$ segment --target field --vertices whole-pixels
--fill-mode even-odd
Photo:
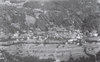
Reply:
[[[12,55],[24,57],[30,55],[28,56],[32,56],[39,57],[39,59],[44,59],[53,58],[53,59],[57,58],[61,60],[68,61],[71,55],[72,55],[73,58],[76,59],[80,57],[84,57],[82,56],[87,57],[88,57],[84,52],[84,48],[80,47],[82,46],[72,45],[67,45],[59,44],[61,45],[55,44],[49,44],[45,45],[39,44],[40,45],[32,44],[16,44],[18,45],[4,46],[6,51],[10,53]]]
[[[1,44],[0,49],[6,50],[5,51],[7,52],[11,55],[23,57],[30,56],[34,56],[39,58],[40,59],[50,59],[48,58],[56,59],[60,59],[62,61],[68,61],[70,57],[73,57],[75,59],[82,57],[86,57],[84,58],[90,57],[84,52],[84,48],[89,47],[87,48],[92,48],[90,47],[94,48],[98,48],[100,45],[99,43],[95,44],[86,43],[81,46],[80,46],[73,44],[68,44],[58,43],[61,42],[67,42],[65,41],[61,40],[63,41],[51,40],[45,40],[52,43],[49,43],[43,44],[44,42],[43,41],[39,41],[31,39],[29,40],[25,40],[27,41],[22,40],[24,41],[19,41],[18,43],[15,41],[4,42],[0,42],[0,46]],[[91,38],[84,38],[87,39],[92,39],[93,40],[92,36]],[[96,38],[100,38],[98,37],[94,37],[94,39]],[[36,42],[38,43],[33,43]],[[10,45],[7,45],[8,44]]]
[[[88,37],[84,38],[84,40],[88,40],[95,41],[100,41],[100,36],[96,37]]]

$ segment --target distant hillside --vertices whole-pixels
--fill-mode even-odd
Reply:
[[[75,25],[74,26],[74,28],[77,29],[87,30],[91,31],[92,29],[99,30],[99,28],[98,24],[100,16],[99,15],[99,6],[97,2],[98,1],[92,0],[70,0],[68,1],[51,1],[47,2],[47,1],[41,3],[41,2],[34,1],[32,2],[28,2],[23,5],[25,7],[34,9],[35,8],[40,8],[44,10],[47,10],[48,11],[47,14],[50,22],[54,22],[53,23],[58,25],[62,25],[67,28],[69,26]],[[96,23],[95,24],[93,20],[95,20]],[[43,24],[38,24],[41,25]]]
[[[100,14],[99,16],[100,12],[99,3],[96,2],[98,1],[92,0],[69,0],[65,1],[42,1],[44,2],[38,1],[29,1],[25,3],[22,7],[18,8],[14,6],[1,5],[0,8],[0,27],[4,27],[7,28],[8,32],[15,31],[14,29],[20,30],[21,31],[25,29],[29,29],[30,27],[34,29],[35,28],[41,28],[43,30],[48,30],[49,27],[51,27],[51,28],[56,25],[57,26],[62,26],[66,28],[67,29],[72,26],[72,27],[76,29],[80,29],[84,31],[89,30],[87,31],[92,31],[93,29],[98,31],[99,33],[100,27]],[[25,2],[25,0],[16,0],[17,3],[21,1],[21,2]],[[15,26],[17,22],[17,25],[20,25],[19,29],[18,27],[17,29]],[[53,26],[50,25],[51,21],[53,24]],[[14,28],[10,29],[8,28],[12,26],[12,27]],[[15,23],[15,25],[10,25],[13,23]],[[27,18],[25,17],[29,17],[32,19]],[[13,1],[15,2],[15,0],[10,0]],[[29,19],[29,23],[28,21]],[[33,21],[34,20],[36,21]]]

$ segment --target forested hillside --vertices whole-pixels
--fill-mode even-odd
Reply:
[[[47,21],[48,20],[50,21],[48,22],[53,22],[55,24],[59,26],[60,25],[62,25],[67,28],[70,26],[74,25],[74,28],[77,29],[82,29],[84,32],[84,30],[88,30],[90,31],[94,29],[96,30],[100,30],[99,25],[100,21],[99,20],[100,15],[99,14],[100,11],[98,10],[100,10],[98,1],[94,0],[72,0],[62,1],[58,1],[54,0],[56,1],[47,1],[40,3],[42,2],[36,2],[38,1],[34,2],[28,2],[24,4],[24,7],[30,8],[29,7],[33,9],[34,8],[40,8],[48,12],[45,14],[44,15]],[[49,18],[46,18],[47,17]],[[42,23],[41,24],[42,26]]]
[[[100,10],[99,6],[100,6],[99,2],[98,2],[95,0],[76,0],[56,1],[58,0],[50,1],[51,0],[45,1],[34,1],[30,0],[32,1],[25,2],[23,6],[20,8],[15,7],[17,6],[1,5],[0,6],[0,27],[6,29],[5,32],[9,32],[14,33],[15,30],[19,30],[20,31],[29,29],[31,27],[32,29],[37,28],[39,28],[43,30],[48,30],[48,27],[50,27],[50,23],[53,22],[53,25],[56,25],[60,27],[61,26],[65,27],[67,29],[72,26],[73,28],[77,29],[81,29],[83,31],[89,30],[87,31],[95,30],[99,31],[100,29],[100,18],[99,20],[100,16]],[[26,19],[27,15],[33,17],[33,18],[35,21],[35,23],[32,19],[33,23],[28,23],[28,22],[26,23],[27,20]],[[11,0],[11,3],[15,1],[13,0]],[[16,25],[12,25],[12,23],[14,24]],[[19,3],[18,1],[16,4]],[[39,10],[34,10],[37,9]],[[21,0],[17,0],[19,1]],[[38,15],[38,19],[37,17]],[[17,28],[16,26],[17,24]]]

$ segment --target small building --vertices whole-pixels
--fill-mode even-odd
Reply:
[[[15,33],[14,34],[12,38],[18,38],[19,36],[19,31],[18,31]]]
[[[93,37],[97,37],[98,35],[97,31],[95,30],[94,30],[89,34]]]
[[[54,62],[61,62],[60,59],[56,59],[56,61]]]

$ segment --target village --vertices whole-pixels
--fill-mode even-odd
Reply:
[[[38,28],[37,27],[35,32],[34,30],[34,32],[30,30],[26,31],[24,29],[23,33],[24,31],[24,34],[20,34],[19,31],[17,31],[13,34],[9,34],[8,36],[4,33],[2,32],[4,31],[1,31],[0,40],[0,45],[5,47],[1,48],[3,47],[0,48],[1,50],[5,50],[11,54],[12,55],[16,55],[16,54],[23,57],[23,56],[27,56],[27,55],[39,57],[41,59],[46,59],[50,58],[62,61],[68,61],[71,55],[76,58],[80,57],[82,56],[87,57],[89,56],[85,54],[84,49],[85,48],[81,47],[88,43],[87,41],[82,38],[88,37],[86,36],[82,33],[81,32],[80,30],[69,31],[64,28],[55,27],[51,29],[50,30],[45,32],[46,31],[40,31],[42,30]],[[94,30],[93,32],[89,33],[89,35],[87,36],[92,37],[98,37],[98,35],[97,31]],[[17,44],[22,46],[21,47],[20,49],[18,45],[17,47]],[[97,43],[99,43],[98,41]]]
[[[85,8],[85,7],[86,6],[82,6],[82,11],[78,9],[76,7],[81,5],[77,5],[74,1],[72,4],[73,4],[72,7],[69,7],[71,5],[68,1],[53,1],[49,3],[49,2],[44,0],[39,2],[39,4],[37,1],[33,2],[32,0],[15,0],[17,1],[11,0],[0,0],[0,6],[1,4],[0,11],[1,11],[0,16],[0,62],[4,60],[4,62],[32,62],[37,58],[41,61],[41,60],[45,60],[43,62],[46,60],[51,59],[49,60],[54,59],[54,61],[52,62],[75,62],[70,60],[78,60],[80,57],[82,60],[78,62],[82,62],[83,58],[84,60],[88,60],[87,58],[93,59],[96,62],[98,58],[97,57],[98,55],[96,54],[100,54],[100,31],[99,33],[100,28],[99,28],[100,26],[98,21],[100,18],[98,18],[100,16],[98,8],[100,7],[98,6],[96,6],[96,8],[95,12],[91,11],[91,14],[90,12],[85,14],[85,11],[84,13],[83,9],[84,7],[86,10],[87,11],[92,9],[87,9],[87,8],[91,6],[88,6],[88,4],[92,4],[92,2],[89,2]],[[79,4],[83,4],[85,5],[85,3],[77,0],[77,1]],[[15,57],[21,57],[22,59],[19,59]],[[27,60],[25,61],[24,56]],[[11,57],[14,57],[12,60]],[[33,57],[36,57],[34,60]],[[76,8],[77,9],[77,10],[73,10],[75,9]],[[92,60],[89,62],[93,62]],[[98,4],[99,6],[99,3],[95,3]],[[31,56],[32,58],[32,59],[30,58]],[[76,4],[75,8],[74,7]],[[9,57],[6,56],[8,55]],[[11,61],[14,60],[16,61]],[[60,4],[60,8],[59,6]],[[57,6],[57,10],[56,8]],[[6,50],[6,54],[5,52]]]
[[[40,28],[36,28],[35,31],[29,30],[23,30],[23,31],[22,35],[19,31],[16,31],[14,34],[10,33],[8,34],[4,33],[2,29],[1,28],[0,35],[0,40],[4,42],[6,42],[2,40],[6,40],[9,39],[7,42],[14,40],[14,41],[18,41],[18,42],[26,40],[26,41],[35,39],[36,40],[40,40],[38,41],[42,42],[50,38],[54,39],[58,39],[59,38],[63,40],[69,39],[67,41],[73,40],[78,41],[76,40],[81,39],[85,37],[97,37],[98,35],[97,31],[95,30],[91,31],[93,32],[88,33],[88,35],[84,33],[83,33],[79,30],[75,30],[71,31],[67,30],[64,28],[56,27],[52,27],[54,28],[50,28],[50,30],[46,31],[41,31],[41,29]],[[35,42],[37,41],[32,41]]]

